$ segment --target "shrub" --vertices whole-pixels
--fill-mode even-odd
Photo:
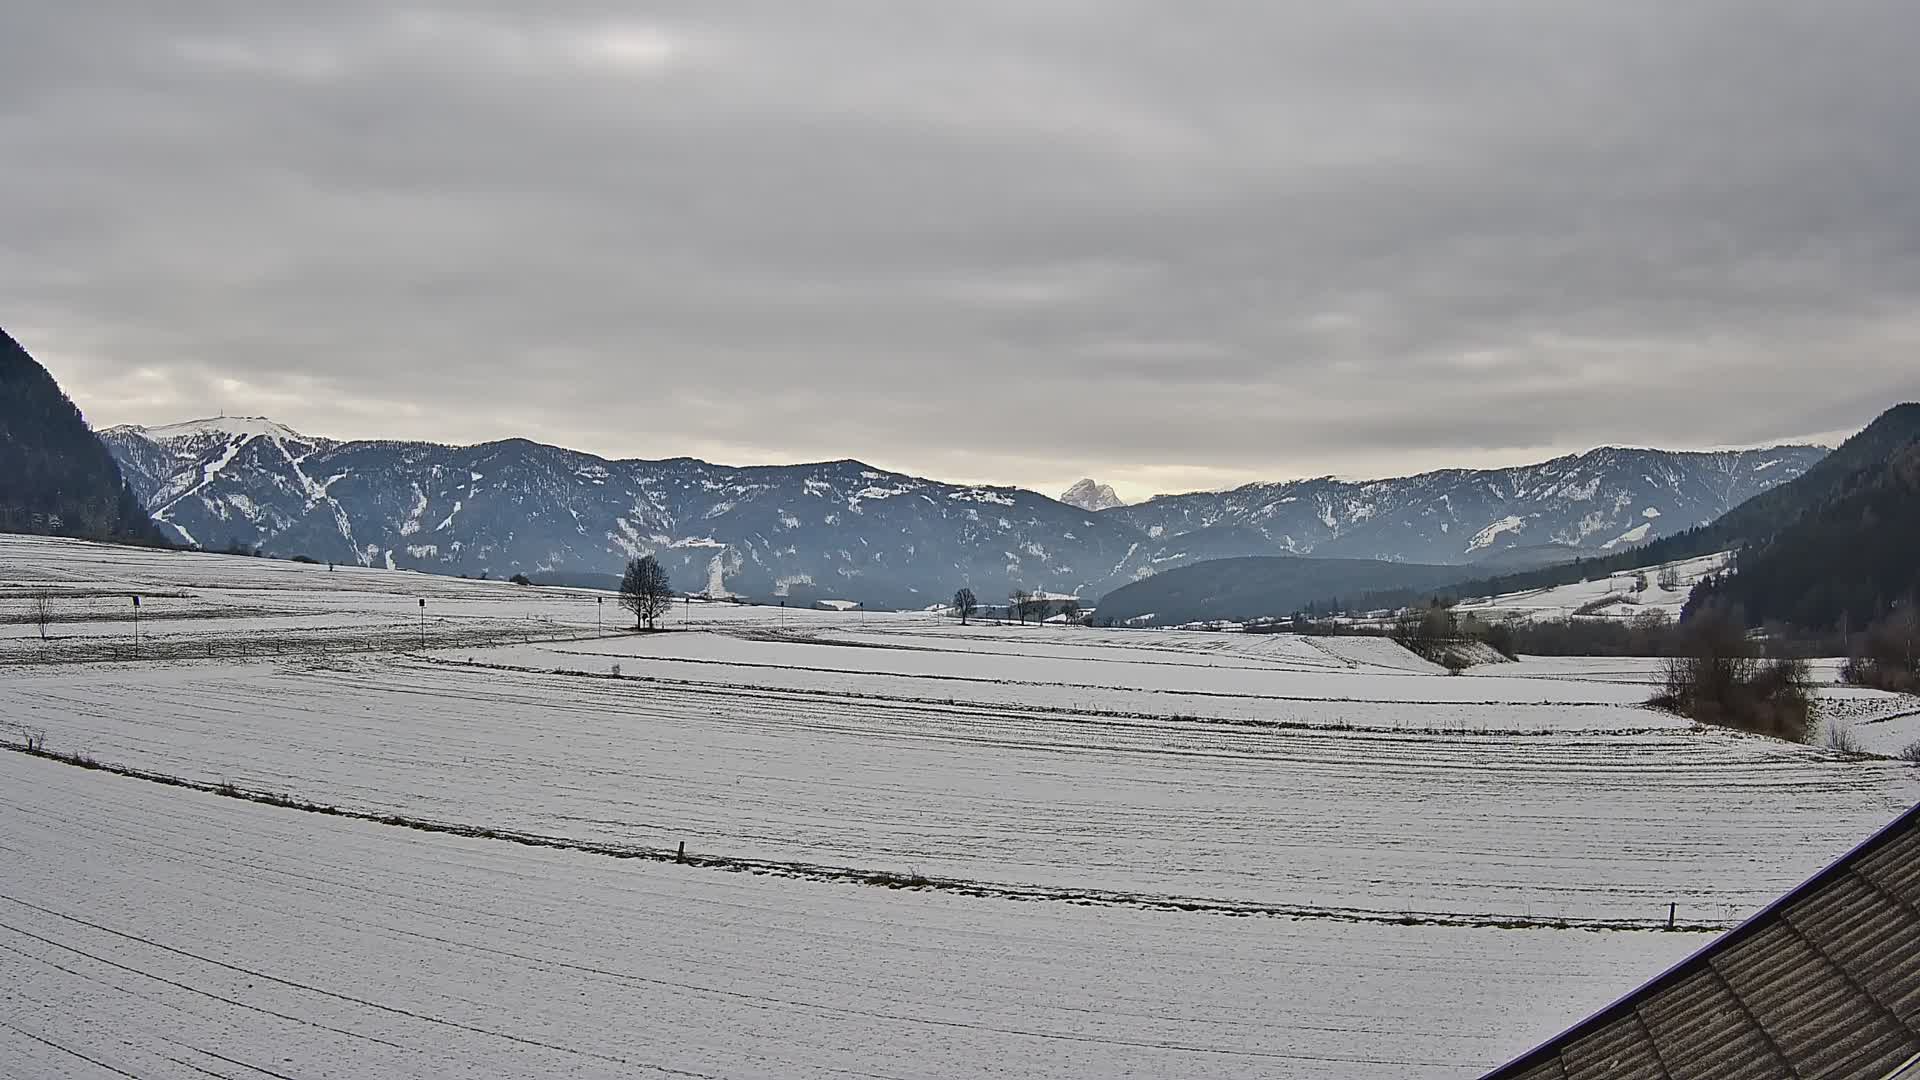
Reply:
[[[1471,666],[1471,662],[1459,652],[1449,649],[1443,655],[1440,662],[1450,675],[1457,675]]]
[[[1492,648],[1508,660],[1517,660],[1519,655],[1518,636],[1515,626],[1512,621],[1503,621],[1486,627],[1480,636]]]
[[[1851,727],[1829,722],[1825,730],[1824,745],[1829,749],[1850,754],[1861,754],[1863,750]]]
[[[1637,601],[1631,597],[1623,594],[1611,594],[1596,598],[1579,605],[1573,613],[1578,616],[1594,615],[1609,607],[1616,605],[1636,605]]]
[[[1755,644],[1749,640],[1738,611],[1711,604],[1681,624],[1675,633],[1676,654],[1665,665],[1665,692],[1651,703],[1701,722],[1799,742],[1806,742],[1812,733],[1813,686],[1806,661],[1787,658],[1759,661]]]
[[[1907,606],[1874,623],[1851,645],[1849,658],[1841,669],[1841,679],[1849,683],[1891,691],[1909,693],[1920,692],[1920,617],[1912,606]]]
[[[1501,623],[1503,640],[1497,641],[1490,631],[1485,639],[1504,653],[1550,656],[1668,656],[1675,652],[1672,620],[1662,610],[1641,611],[1629,619],[1563,619],[1528,622],[1517,620]]]
[[[1916,740],[1901,750],[1897,756],[1903,761],[1920,764],[1920,740]]]
[[[530,578],[523,573],[515,573],[509,579],[510,583],[523,586],[529,586],[533,584]]]

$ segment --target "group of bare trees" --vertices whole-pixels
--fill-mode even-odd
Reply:
[[[1007,610],[1008,617],[1016,618],[1023,626],[1030,618],[1042,622],[1051,614],[1064,614],[1070,622],[1079,615],[1080,607],[1077,597],[1060,598],[1030,592],[1024,589],[1017,588],[1009,592]],[[978,598],[969,587],[962,587],[954,593],[950,608],[965,626],[980,610]]]
[[[1434,662],[1440,662],[1447,649],[1459,636],[1458,624],[1451,606],[1436,599],[1425,606],[1415,606],[1405,609],[1397,618],[1388,635],[1397,643],[1420,656]]]
[[[1008,613],[1017,618],[1023,626],[1026,622],[1029,616],[1035,614],[1044,615],[1044,604],[1036,604],[1033,594],[1023,589],[1016,588],[1008,594]]]
[[[1737,608],[1715,603],[1695,612],[1673,629],[1673,651],[1665,666],[1665,690],[1652,703],[1701,722],[1721,725],[1798,742],[1805,742],[1814,732],[1812,708],[1814,691],[1806,661],[1783,657],[1761,659],[1759,644],[1748,634],[1745,619]]]
[[[1920,613],[1911,601],[1869,625],[1868,629],[1848,642],[1849,657],[1841,671],[1842,678],[1852,683],[1898,692],[1920,692]]]

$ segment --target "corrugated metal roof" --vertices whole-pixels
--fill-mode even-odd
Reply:
[[[1815,877],[1656,979],[1539,1048],[1486,1076],[1485,1080],[1639,1080],[1775,1080],[1779,1078],[1909,1079],[1920,1051],[1920,807],[1914,808]]]

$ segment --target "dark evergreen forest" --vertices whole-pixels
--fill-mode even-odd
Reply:
[[[8,334],[0,330],[0,531],[150,544],[165,542],[122,476],[116,462],[48,372]]]

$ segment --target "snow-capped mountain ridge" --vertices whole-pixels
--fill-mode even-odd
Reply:
[[[1126,505],[1111,486],[1098,483],[1091,478],[1085,478],[1072,485],[1059,497],[1059,501],[1067,505],[1092,512],[1102,511]]]
[[[1349,481],[1330,477],[1244,485],[1227,492],[1162,496],[1113,512],[1152,536],[1224,527],[1256,530],[1283,552],[1437,563],[1469,561],[1491,550],[1549,544],[1584,550],[1612,550],[1707,522],[1752,495],[1800,474],[1827,453],[1822,447],[1786,446],[1757,450],[1682,452],[1608,446],[1531,465],[1485,470],[1448,469],[1385,480]]]
[[[1212,558],[1275,553],[1350,555],[1413,562],[1468,562],[1513,548],[1552,545],[1597,552],[1687,528],[1763,488],[1796,476],[1824,452],[1803,446],[1707,455],[1609,448],[1508,470],[1442,470],[1413,477],[1359,482],[1317,479],[1156,498],[1144,504],[1088,510],[1017,488],[950,484],[872,467],[856,460],[736,467],[692,459],[614,460],[516,438],[461,447],[410,441],[337,441],[305,435],[263,418],[220,418],[152,428],[125,426],[100,433],[158,522],[178,538],[215,550],[234,543],[335,561],[501,576],[517,572],[582,580],[613,575],[627,556],[653,553],[667,563],[677,589],[761,596],[850,597],[874,604],[926,605],[965,583],[987,598],[1014,586],[1097,597],[1113,587],[1164,569]]]
[[[221,416],[187,421],[155,427],[124,425],[107,430],[114,432],[138,432],[158,442],[168,442],[187,437],[205,436],[249,438],[260,434],[298,442],[313,442],[303,435],[266,417],[249,416],[233,417]]]

